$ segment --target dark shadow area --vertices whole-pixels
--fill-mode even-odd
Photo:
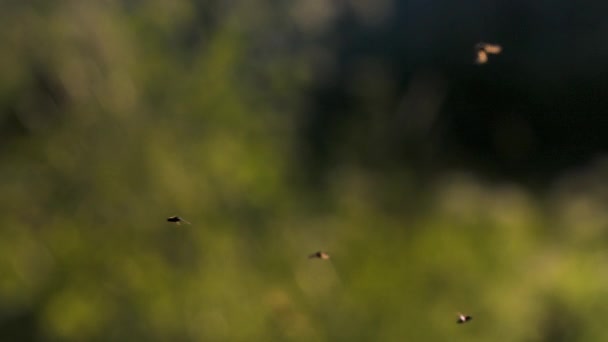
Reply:
[[[330,42],[337,52],[337,69],[331,79],[313,89],[312,96],[316,105],[307,113],[308,119],[302,129],[302,138],[310,151],[308,163],[318,165],[318,176],[322,178],[323,170],[331,166],[329,147],[342,143],[337,137],[358,133],[362,145],[373,145],[361,132],[348,132],[351,122],[371,120],[378,115],[377,111],[388,111],[380,135],[398,135],[385,145],[359,151],[358,155],[362,160],[378,158],[378,148],[388,153],[379,153],[385,158],[428,171],[439,171],[452,168],[472,168],[493,177],[545,184],[563,171],[587,162],[606,150],[608,143],[606,136],[608,99],[604,95],[608,90],[608,47],[605,43],[608,32],[608,21],[603,15],[607,6],[598,2],[592,5],[562,1],[532,4],[520,1],[470,1],[462,4],[445,1],[398,1],[389,20],[378,27],[365,26],[346,12],[333,31]],[[439,75],[447,85],[447,93],[440,107],[431,132],[411,141],[406,126],[399,132],[395,113],[402,95],[416,75],[429,70]],[[360,62],[372,60],[387,70],[396,91],[371,104],[364,110],[352,110],[360,105],[360,95],[351,91],[353,81],[361,71]],[[488,41],[502,44],[505,52],[494,57],[485,65],[474,65],[473,46],[477,41]]]
[[[40,341],[38,330],[39,324],[36,313],[35,311],[28,311],[8,317],[3,317],[0,320],[0,340],[5,341],[21,341],[25,342],[34,341]]]

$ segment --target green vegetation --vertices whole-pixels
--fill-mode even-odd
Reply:
[[[468,172],[445,172],[421,181],[411,167],[389,164],[374,169],[358,162],[343,143],[330,146],[324,182],[311,181],[298,127],[308,111],[306,90],[329,53],[313,40],[332,15],[311,13],[308,21],[289,6],[305,6],[298,1],[276,4],[269,1],[114,1],[9,2],[1,5],[0,56],[0,203],[0,341],[600,341],[608,337],[603,321],[608,311],[602,300],[608,299],[606,189],[602,182],[608,169],[605,163],[592,164],[584,173],[565,176],[540,196],[516,184],[495,184]],[[385,142],[373,132],[377,124],[359,122],[347,127],[338,139],[357,146]],[[377,72],[360,76],[368,88],[359,88],[362,102],[376,100],[393,85],[373,79]],[[180,215],[193,224],[177,226],[165,221],[168,216]],[[332,260],[307,259],[316,250],[328,250]],[[464,326],[455,324],[459,310],[475,318]]]

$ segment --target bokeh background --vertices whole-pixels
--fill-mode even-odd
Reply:
[[[600,341],[608,339],[608,137],[608,3],[604,1],[438,0],[203,0],[7,1],[0,3],[0,341]],[[505,52],[475,66],[473,46],[480,41],[502,44]],[[332,253],[331,261],[309,260],[307,255],[320,249]],[[178,214],[193,223],[177,227],[164,220]],[[455,325],[458,311],[474,316],[471,324]]]

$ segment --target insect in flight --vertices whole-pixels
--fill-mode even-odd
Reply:
[[[330,255],[327,253],[322,251],[318,251],[318,252],[311,254],[309,256],[310,259],[314,258],[318,258],[321,259],[326,260],[330,259]]]
[[[502,46],[496,44],[492,44],[481,42],[475,45],[476,55],[476,64],[483,64],[487,62],[489,54],[499,54],[502,50]]]
[[[166,221],[176,223],[177,225],[181,225],[181,223],[189,224],[191,223],[183,219],[178,216],[172,216],[166,219],[168,220]]]
[[[472,320],[472,316],[464,315],[462,313],[458,313],[458,319],[456,323],[461,324],[465,323],[471,320]]]

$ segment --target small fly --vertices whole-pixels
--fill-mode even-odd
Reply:
[[[502,49],[503,48],[499,45],[495,44],[490,44],[481,42],[475,45],[475,49],[477,54],[476,61],[477,64],[483,64],[487,62],[488,60],[488,55],[491,54],[497,54],[501,53]]]
[[[318,252],[311,254],[309,256],[310,259],[314,258],[318,258],[321,259],[326,260],[330,259],[330,255],[327,253],[322,251],[318,251]]]
[[[465,323],[471,320],[472,320],[472,316],[464,315],[460,313],[458,313],[458,319],[456,323],[461,324]]]
[[[183,219],[178,216],[172,216],[166,219],[168,220],[166,221],[176,223],[177,225],[181,225],[181,223],[190,224],[192,224],[191,223]]]

